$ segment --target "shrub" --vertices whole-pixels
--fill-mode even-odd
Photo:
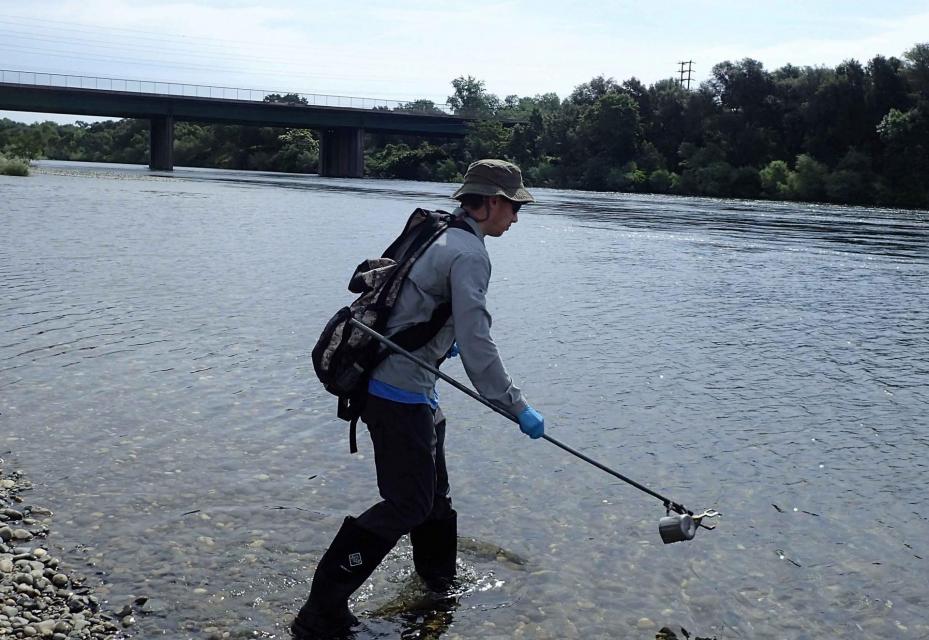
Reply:
[[[734,171],[731,165],[724,161],[718,161],[700,167],[695,170],[691,169],[685,170],[681,177],[681,187],[686,193],[714,197],[728,197]]]
[[[825,165],[817,161],[807,154],[801,154],[797,158],[795,171],[790,173],[787,183],[788,191],[791,198],[808,201],[821,201],[825,195],[825,180],[829,172]]]
[[[652,192],[657,193],[667,193],[671,190],[672,182],[672,174],[664,169],[657,169],[650,174],[648,178],[648,185]]]
[[[545,158],[535,166],[529,167],[524,176],[527,184],[531,186],[553,187],[558,188],[560,185],[559,171],[557,165],[552,162],[551,159]]]
[[[452,158],[448,158],[438,163],[435,173],[435,180],[443,182],[460,182],[464,179],[459,171],[457,166]]]
[[[30,171],[30,163],[26,160],[19,158],[7,158],[0,154],[0,175],[19,176],[28,176]]]
[[[789,167],[785,161],[781,160],[774,160],[760,171],[761,188],[764,194],[769,197],[775,198],[784,196],[790,171]]]

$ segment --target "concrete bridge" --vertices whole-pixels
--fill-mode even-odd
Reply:
[[[319,174],[324,176],[341,177],[361,177],[364,171],[363,140],[365,131],[438,137],[463,137],[467,132],[469,119],[448,114],[439,107],[428,112],[414,110],[409,103],[376,99],[312,94],[282,94],[299,97],[299,104],[266,101],[276,92],[170,83],[138,81],[0,70],[0,110],[150,119],[150,168],[160,170],[173,170],[174,122],[179,121],[316,129],[320,132]]]

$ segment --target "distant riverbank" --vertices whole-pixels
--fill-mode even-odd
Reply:
[[[363,137],[367,176],[438,182],[457,182],[471,161],[483,157],[504,157],[521,165],[528,186],[591,191],[793,201],[915,209],[929,209],[929,44],[922,43],[903,53],[901,59],[877,55],[865,64],[851,59],[833,68],[785,66],[771,71],[758,60],[723,61],[713,66],[710,79],[691,91],[672,78],[647,86],[634,77],[621,82],[601,76],[580,84],[564,99],[555,94],[499,97],[486,91],[485,82],[469,76],[454,79],[448,103],[457,115],[474,118],[470,133],[461,139],[368,133]],[[317,172],[319,146],[317,133],[309,130],[177,122],[174,131],[174,161],[177,166],[304,173]],[[149,156],[149,120],[126,120],[60,125],[50,122],[27,125],[0,119],[0,151],[31,158],[147,164]],[[435,104],[421,99],[405,107],[434,113]],[[300,105],[299,95],[277,96],[265,98]]]

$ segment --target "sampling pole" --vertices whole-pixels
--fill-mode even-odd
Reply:
[[[493,403],[476,392],[449,376],[443,373],[436,367],[415,356],[392,341],[356,319],[352,317],[349,321],[351,325],[366,333],[390,349],[427,370],[487,407],[515,423],[519,424],[518,418],[511,413]],[[685,508],[682,504],[675,502],[664,496],[616,471],[554,438],[544,433],[541,437],[554,445],[609,474],[654,497],[661,501],[669,512],[673,511],[679,514],[694,515],[691,511]]]

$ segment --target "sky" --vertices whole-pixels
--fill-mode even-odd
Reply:
[[[692,61],[694,83],[707,79],[715,63],[751,57],[773,70],[788,63],[800,66],[833,66],[851,57],[865,63],[876,54],[899,57],[916,43],[929,41],[929,1],[897,0],[848,2],[807,0],[756,1],[698,0],[657,2],[542,0],[471,0],[455,3],[426,0],[319,1],[309,0],[0,0],[0,69],[397,100],[429,99],[442,104],[452,92],[451,79],[469,75],[485,82],[487,90],[500,96],[531,96],[553,92],[564,98],[577,86],[600,74],[621,81],[634,77],[647,84],[678,75],[680,61]],[[67,123],[81,118],[0,111],[0,116],[26,122],[48,119]]]

